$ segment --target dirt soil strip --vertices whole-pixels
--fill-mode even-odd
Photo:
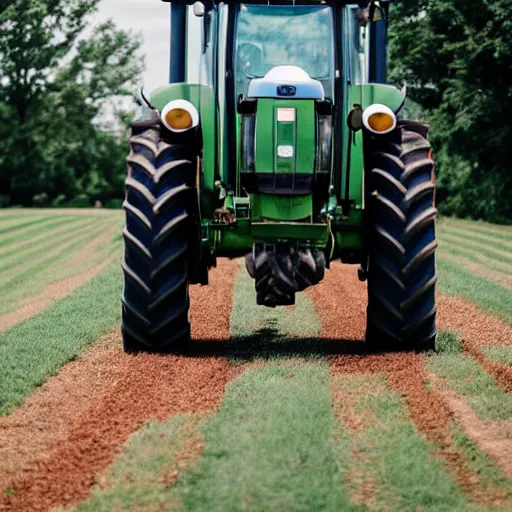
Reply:
[[[340,355],[329,357],[333,373],[353,374],[376,373],[386,375],[389,386],[406,400],[413,421],[420,432],[440,447],[437,455],[444,460],[448,469],[456,478],[459,484],[476,504],[502,503],[505,498],[500,491],[493,496],[481,484],[477,476],[471,473],[465,463],[464,456],[453,447],[450,422],[454,414],[439,392],[428,392],[426,385],[427,379],[424,363],[425,356],[411,353],[368,354],[364,344],[366,293],[366,287],[358,281],[355,267],[333,263],[323,282],[317,286],[310,288],[308,292],[313,299],[322,321],[321,337],[339,341]],[[454,304],[449,301],[442,301],[440,307],[443,311],[443,315],[455,318],[462,324],[469,320],[463,316],[466,311],[450,307]],[[472,336],[479,336],[478,328]]]
[[[457,297],[439,296],[438,301],[438,329],[453,330],[457,332],[463,341],[465,351],[477,359],[487,373],[491,374],[502,389],[508,392],[512,392],[512,367],[503,363],[491,361],[480,349],[486,346],[512,346],[512,328],[496,317],[484,314],[477,306]]]
[[[27,320],[35,316],[48,307],[57,300],[62,299],[72,294],[78,287],[87,282],[104,270],[112,262],[113,258],[110,258],[100,264],[84,272],[51,284],[43,290],[38,297],[28,299],[23,301],[21,307],[14,311],[2,314],[0,314],[0,332],[6,331],[17,324]]]
[[[170,487],[175,484],[181,472],[187,468],[191,463],[199,459],[204,449],[204,441],[200,429],[200,423],[205,420],[206,414],[192,416],[181,428],[182,434],[186,439],[181,447],[175,454],[175,462],[172,466],[167,468],[165,474],[161,475],[162,482],[166,488]]]
[[[378,509],[375,494],[376,484],[373,470],[368,468],[374,468],[374,462],[367,452],[359,450],[357,446],[357,440],[353,434],[362,430],[376,418],[365,416],[356,410],[357,397],[353,394],[345,391],[341,391],[338,386],[334,385],[333,394],[333,406],[335,415],[338,421],[346,427],[351,436],[351,456],[353,461],[358,461],[360,465],[352,463],[347,475],[345,485],[353,502],[372,510]],[[376,383],[372,382],[372,386]]]
[[[116,330],[104,338],[81,358],[65,366],[58,375],[48,381],[18,409],[6,418],[0,418],[0,510],[38,511],[71,504],[87,498],[98,474],[110,464],[130,434],[139,428],[149,419],[163,420],[176,413],[212,411],[216,409],[222,397],[226,383],[241,373],[243,367],[231,367],[223,356],[224,340],[228,339],[234,277],[238,267],[235,261],[220,260],[217,269],[210,273],[211,287],[191,287],[191,316],[194,340],[190,354],[164,356],[145,354],[130,356],[122,352],[120,335]]]
[[[463,428],[465,432],[472,441],[476,443],[488,454],[495,460],[502,471],[507,477],[512,478],[512,420],[509,420],[497,422],[480,420],[473,409],[467,405],[466,401],[455,392],[446,390],[440,390],[439,392],[455,416],[459,425]],[[439,377],[434,374],[429,374],[429,380],[434,383],[439,382]]]

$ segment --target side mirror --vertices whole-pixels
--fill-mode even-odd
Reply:
[[[193,12],[196,17],[203,17],[205,14],[205,5],[200,1],[196,1],[193,5]]]
[[[350,129],[354,132],[361,130],[363,126],[363,113],[362,106],[358,104],[354,104],[352,109],[349,113],[347,119],[347,124]]]

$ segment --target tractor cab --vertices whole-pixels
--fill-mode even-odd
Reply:
[[[236,93],[248,95],[248,84],[255,79],[262,79],[272,68],[282,66],[291,66],[302,69],[310,78],[321,82],[328,97],[332,98],[335,72],[333,26],[333,12],[331,7],[319,4],[310,6],[302,5],[297,6],[241,4],[236,21],[235,55]],[[286,95],[284,90],[278,92],[274,89],[275,95],[282,97]],[[281,72],[278,80],[287,80],[286,76]],[[295,75],[288,78],[301,81],[301,77]],[[290,92],[288,97],[295,97]]]

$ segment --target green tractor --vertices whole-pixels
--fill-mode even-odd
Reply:
[[[245,257],[246,267],[255,284],[257,304],[272,307],[294,304],[296,293],[321,281],[332,260],[359,265],[358,277],[368,283],[367,341],[373,349],[428,350],[435,346],[436,221],[434,165],[425,124],[399,118],[407,92],[385,83],[388,1],[299,0],[231,1],[227,2],[175,0],[171,4],[171,38],[170,83],[146,96],[132,125],[124,207],[126,214],[122,330],[125,351],[173,351],[190,339],[188,284],[208,284],[208,270],[216,265],[216,257]]]

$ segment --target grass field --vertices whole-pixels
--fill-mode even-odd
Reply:
[[[88,210],[0,210],[0,217],[0,435],[0,510],[247,510],[348,511],[379,510],[461,511],[512,510],[512,227],[444,218],[438,223],[439,333],[436,354],[370,354],[364,344],[366,289],[357,279],[355,267],[334,263],[321,284],[297,296],[295,307],[263,309],[255,305],[254,284],[238,261],[222,261],[211,273],[209,287],[191,286],[193,341],[189,352],[167,356],[122,354],[119,330],[122,244],[119,235],[122,218],[121,212]]]
[[[0,287],[2,291],[2,301],[0,305],[0,314],[15,310],[24,299],[36,297],[50,284],[88,271],[115,254],[119,255],[121,247],[119,231],[122,221],[120,212],[97,213],[90,211],[69,213],[55,210],[42,213],[38,210],[32,215],[26,212],[20,215],[16,211],[0,212]]]

